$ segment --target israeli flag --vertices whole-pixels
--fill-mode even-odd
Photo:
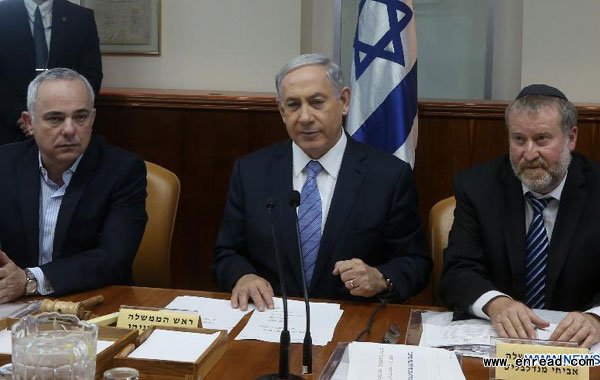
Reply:
[[[417,49],[416,32],[411,0],[360,0],[357,27],[354,42],[354,56],[351,77],[352,95],[346,130],[357,140],[377,147],[393,154],[414,166],[418,131],[417,124]]]

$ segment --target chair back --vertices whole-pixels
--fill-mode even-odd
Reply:
[[[434,297],[434,302],[440,303],[439,294],[439,288],[443,265],[443,253],[448,244],[448,235],[453,223],[456,202],[454,197],[450,197],[437,202],[431,209],[429,218],[430,232],[430,248],[434,262],[433,267],[432,282]]]
[[[170,284],[170,255],[171,241],[178,204],[180,189],[180,183],[178,177],[170,171],[156,164],[146,161],[147,175],[147,188],[146,209],[148,220],[142,240],[133,265],[133,276],[136,286],[159,287],[167,288]]]

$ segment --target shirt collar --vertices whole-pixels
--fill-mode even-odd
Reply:
[[[69,182],[76,170],[83,155],[82,153],[67,170],[62,174],[64,184],[68,187]],[[41,158],[41,154],[38,150],[38,163],[40,172],[45,181],[48,182],[49,179],[47,171],[43,165]]]
[[[544,198],[548,198],[555,199],[559,201],[568,175],[568,172],[567,172],[558,186],[549,193],[545,194],[541,194],[534,191],[530,189],[523,183],[522,184],[522,188],[523,194],[527,194],[525,193],[530,192],[534,195],[534,197],[541,199]]]
[[[35,12],[38,6],[34,0],[24,0],[24,4],[31,20],[35,20]],[[51,13],[53,6],[53,0],[47,0],[39,6],[42,17],[45,18],[49,12]],[[49,28],[49,24],[44,27]]]
[[[347,137],[342,128],[342,129],[340,138],[332,148],[317,160],[331,177],[337,178],[341,165],[342,158],[347,144]],[[298,177],[312,158],[305,153],[295,142],[292,142],[293,162],[293,172],[295,177]]]

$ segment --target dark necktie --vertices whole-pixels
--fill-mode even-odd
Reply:
[[[47,67],[48,57],[48,51],[45,34],[45,29],[43,24],[41,12],[39,7],[37,7],[35,12],[34,27],[34,36],[35,52],[36,68],[40,69],[44,69]]]
[[[546,264],[549,244],[548,237],[544,224],[543,211],[549,203],[551,199],[537,199],[529,191],[526,196],[533,209],[533,217],[527,235],[526,278],[526,292],[525,303],[528,307],[541,309],[545,307]]]
[[[322,211],[321,200],[317,184],[316,177],[323,168],[319,162],[312,160],[306,166],[307,179],[302,189],[301,196],[301,201],[298,212],[300,235],[304,265],[305,275],[307,286],[310,286],[320,244],[322,216]]]

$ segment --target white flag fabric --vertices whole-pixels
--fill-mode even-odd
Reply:
[[[357,140],[374,146],[393,154],[414,166],[415,152],[418,133],[417,102],[417,49],[416,32],[411,0],[361,0],[354,43],[354,56],[351,77],[352,95],[346,130]]]

